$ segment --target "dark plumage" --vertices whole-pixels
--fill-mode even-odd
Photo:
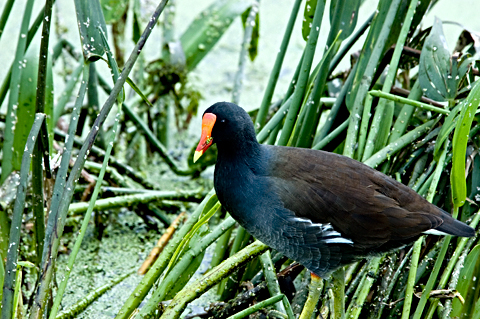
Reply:
[[[302,264],[315,274],[324,277],[337,268],[362,257],[391,250],[408,244],[425,232],[433,230],[447,234],[468,237],[475,235],[474,229],[454,219],[446,212],[430,203],[406,186],[383,174],[355,160],[336,154],[308,149],[263,145],[257,142],[252,121],[246,112],[235,104],[223,102],[213,105],[205,111],[202,126],[202,136],[195,156],[197,160],[212,143],[217,143],[218,155],[215,169],[214,184],[219,201],[242,226],[256,238]]]

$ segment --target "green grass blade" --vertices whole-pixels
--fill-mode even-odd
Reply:
[[[31,156],[41,128],[42,123],[45,118],[45,114],[37,114],[25,146],[20,174],[20,180],[17,188],[17,192],[14,207],[9,240],[9,249],[5,269],[5,275],[3,289],[2,309],[1,318],[6,319],[12,318],[14,310],[13,305],[14,290],[16,285],[16,275],[17,263],[20,246],[20,233],[22,226],[22,221],[25,204],[25,200],[27,189],[27,184],[31,161]]]
[[[80,74],[81,74],[84,67],[83,59],[74,70],[70,76],[65,86],[64,90],[61,94],[54,108],[53,117],[53,123],[57,123],[59,118],[63,114],[65,107],[69,100],[77,83],[80,78]]]
[[[409,98],[403,98],[403,97],[388,93],[376,90],[374,90],[367,92],[370,94],[374,96],[383,98],[388,99],[392,101],[406,104],[424,109],[430,111],[436,112],[436,113],[448,115],[450,112],[449,110],[433,106],[432,105],[416,101]]]
[[[149,107],[154,108],[154,107],[148,99],[143,93],[139,87],[131,80],[133,79],[128,78],[126,82],[139,96]]]
[[[335,101],[335,102],[331,109],[326,121],[323,126],[320,130],[315,139],[316,140],[320,140],[325,138],[329,132],[344,102],[346,97],[350,92],[358,64],[355,64],[352,69],[345,82],[338,96]]]
[[[364,33],[371,24],[373,19],[376,13],[372,13],[370,16],[363,24],[355,33],[353,36],[348,39],[343,47],[339,50],[338,54],[334,57],[330,66],[329,73],[332,73],[336,68],[340,62],[359,39]]]
[[[413,319],[418,319],[422,318],[422,312],[423,314],[428,299],[435,283],[437,279],[441,266],[445,258],[446,253],[450,243],[452,236],[446,236],[444,242],[437,258],[435,262],[434,267],[430,275],[426,285],[423,290],[422,295],[413,316]],[[455,218],[458,213],[458,208],[454,213]]]
[[[17,112],[18,105],[19,87],[21,79],[21,74],[24,67],[26,67],[23,62],[24,53],[27,46],[27,41],[26,34],[27,34],[34,2],[33,0],[28,0],[26,4],[21,24],[19,37],[16,48],[10,82],[10,90],[8,103],[7,107],[4,133],[2,168],[0,183],[3,183],[7,177],[15,168],[20,166],[21,164],[15,166],[14,159],[14,154],[12,150],[14,143],[14,137],[15,125],[18,121]]]
[[[226,257],[225,257],[228,249],[228,245],[232,234],[233,228],[231,228],[221,236],[216,242],[215,248],[209,268],[210,269],[220,264]],[[230,216],[227,212],[226,217]]]
[[[455,252],[451,256],[451,257],[448,261],[448,263],[444,270],[437,286],[438,290],[444,289],[446,285],[459,258],[464,250],[467,243],[470,239],[464,237],[459,240]],[[434,299],[430,304],[430,306],[426,318],[432,318],[435,312],[439,302],[439,299]],[[475,229],[477,225],[480,218],[480,214],[476,214],[470,225],[472,227]]]
[[[101,35],[98,29],[107,30],[104,15],[99,0],[91,0],[87,1],[81,0],[74,0],[78,26],[83,50],[84,60],[93,62],[101,58],[105,52]]]
[[[219,284],[218,295],[220,295],[220,300],[223,301],[233,298],[238,289],[237,283],[241,281],[241,278],[243,271],[239,270],[241,271],[237,271],[228,278],[223,279],[221,283]],[[232,246],[229,252],[229,256],[232,256],[242,249],[246,246],[251,236],[242,226],[237,229],[237,234],[234,239]]]
[[[304,121],[295,129],[299,131],[298,138],[295,142],[297,147],[311,148],[316,132],[321,113],[320,110],[322,104],[320,98],[323,93],[325,84],[326,84],[330,62],[337,51],[340,45],[339,37],[342,33],[338,33],[336,38],[334,38],[332,43],[328,46],[328,50],[325,50],[324,55],[318,66],[318,75],[312,75],[311,78],[315,77],[314,84],[310,94],[307,93],[308,97],[305,104],[302,109],[302,116],[304,117]]]
[[[291,106],[289,108],[278,144],[281,145],[287,145],[292,134],[300,107],[304,98],[305,91],[307,87],[308,80],[318,38],[319,32],[324,10],[324,4],[321,0],[316,6],[315,13],[309,35],[302,63],[301,71],[292,96]]]
[[[35,119],[35,113],[45,113],[46,117],[45,126],[48,130],[40,135],[45,134],[45,139],[46,143],[36,143],[33,155],[32,170],[32,206],[35,217],[34,229],[36,257],[36,265],[40,265],[43,248],[44,232],[44,216],[43,165],[44,154],[48,154],[53,142],[53,125],[52,121],[53,105],[53,86],[52,63],[51,58],[48,52],[48,35],[44,34],[48,32],[49,24],[45,22],[40,52],[37,45],[30,46],[24,56],[24,66],[21,76],[18,99],[17,118],[21,119],[19,125],[16,124],[13,148],[14,156],[14,169],[17,170],[21,168],[15,166],[20,163],[29,132]],[[46,11],[43,15],[51,15],[51,7],[52,3],[50,1],[45,8],[50,8],[50,13]]]
[[[203,225],[207,223],[210,218],[219,210],[221,206],[218,200],[216,195],[214,193],[209,199],[205,205],[199,219],[186,236],[182,240],[178,246],[171,259],[164,274],[167,274],[172,267],[177,261],[183,253],[185,253],[188,245],[190,241],[195,234]]]
[[[336,270],[332,273],[332,279],[331,279],[333,294],[333,303],[334,303],[332,311],[336,319],[337,318],[345,318],[345,268],[343,267]]]
[[[312,147],[312,149],[319,150],[323,149],[323,148],[340,134],[348,127],[349,119],[345,121],[334,130]]]
[[[251,47],[252,40],[252,36],[254,29],[258,27],[256,23],[256,19],[259,14],[259,0],[253,0],[250,8],[246,12],[247,14],[243,38],[240,51],[238,69],[235,75],[232,92],[232,103],[239,104],[240,99],[240,95],[243,85],[243,81],[247,56]]]
[[[453,108],[444,121],[440,131],[435,142],[434,155],[434,159],[438,159],[441,150],[444,143],[447,139],[455,127],[459,117],[458,115],[462,108],[463,104],[464,103],[460,103]]]
[[[260,261],[262,264],[263,273],[264,273],[267,284],[268,289],[271,296],[275,296],[281,293],[280,287],[277,278],[275,270],[271,257],[270,251],[266,251],[265,253],[260,256]],[[287,313],[283,303],[278,302],[275,304],[275,308],[282,313]],[[286,304],[289,305],[288,299]],[[292,310],[290,309],[289,313]]]
[[[11,12],[14,2],[14,0],[7,0],[4,6],[1,17],[0,18],[0,39],[3,34],[4,29]]]
[[[300,6],[302,0],[295,0],[293,7],[291,11],[289,20],[287,24],[279,51],[277,54],[274,66],[271,71],[268,83],[260,106],[259,111],[255,120],[255,129],[258,133],[262,129],[265,124],[266,117],[268,112],[268,109],[272,99],[277,81],[281,70],[281,68],[290,39],[292,32]]]
[[[279,294],[257,303],[253,306],[241,311],[234,315],[227,317],[227,319],[240,319],[245,317],[257,311],[266,307],[274,304],[277,303],[285,297],[283,294]]]
[[[465,158],[468,139],[475,113],[480,104],[480,84],[476,83],[465,101],[459,118],[457,122],[453,138],[453,146],[452,171],[450,177],[452,189],[452,198],[455,206],[461,207],[465,203],[467,187],[466,189],[465,168]]]
[[[464,265],[460,271],[458,285],[457,283],[456,289],[461,296],[468,301],[467,295],[474,293],[475,284],[473,280],[474,272],[480,256],[480,245],[476,245],[469,253],[465,260]],[[461,303],[459,299],[454,299],[452,302],[452,312],[450,313],[451,317],[456,318],[460,318],[462,314],[468,314],[467,309],[472,305],[465,305]]]
[[[109,282],[97,288],[90,292],[86,296],[70,307],[55,317],[50,316],[50,318],[61,319],[76,318],[76,316],[88,306],[105,293],[131,275],[136,271],[132,270],[124,274],[120,275],[113,279]]]
[[[43,149],[47,147],[47,145],[43,145],[41,138],[40,143],[36,143],[35,146],[32,165],[32,207],[34,218],[34,234],[35,250],[36,254],[34,259],[37,266],[41,265],[41,256],[42,256],[45,233],[44,193],[44,189],[43,185],[44,181],[43,164],[43,158],[42,153],[44,153]],[[46,161],[45,166],[50,165]]]
[[[360,316],[365,300],[369,293],[378,273],[380,265],[384,257],[374,257],[369,261],[367,271],[364,276],[356,291],[351,303],[350,303],[346,312],[346,318],[356,319]]]
[[[384,99],[380,99],[375,109],[375,113],[372,122],[371,127],[366,144],[365,151],[363,156],[365,160],[370,157],[372,153],[377,151],[384,146],[387,142],[393,117],[393,102],[387,103]],[[392,57],[389,65],[388,72],[383,85],[382,92],[389,93],[394,83],[397,73],[398,66],[406,39],[409,32],[415,10],[417,6],[418,0],[411,0],[409,6],[407,13],[403,22],[399,37],[398,37]]]
[[[472,314],[472,319],[480,319],[480,299],[477,299],[476,303],[475,301],[475,306],[473,316]]]
[[[366,143],[371,114],[371,110],[373,99],[372,95],[368,94],[365,99],[365,104],[363,109],[363,113],[360,125],[360,130],[358,139],[357,158],[360,162],[363,159],[366,146]]]
[[[410,316],[410,312],[417,270],[420,252],[423,241],[423,236],[414,243],[414,245],[410,267],[408,281],[406,289],[404,305],[402,313],[402,319],[408,319]],[[427,201],[432,202],[434,194],[435,194],[440,176],[444,169],[445,163],[445,159],[447,154],[448,144],[446,144],[442,153],[435,171],[432,183],[427,197]],[[429,294],[429,292],[425,292],[426,290],[423,292]],[[418,310],[420,306],[417,306],[417,310]]]
[[[204,208],[214,193],[212,189],[204,198],[203,200],[187,220],[182,227],[178,230],[170,241],[169,245],[165,248],[139,284],[133,291],[116,316],[115,319],[124,319],[128,318],[134,310],[138,307],[167,266],[173,255],[181,243],[184,237],[188,235],[188,234],[197,222]]]
[[[393,126],[392,133],[391,131],[389,142],[393,142],[406,132],[409,123],[414,111],[415,111],[415,107],[408,104],[404,104],[399,113],[397,117]],[[420,86],[419,81],[416,81],[413,86],[408,96],[408,100],[417,100],[421,98],[423,92]]]
[[[71,272],[73,269],[76,257],[80,249],[80,246],[87,231],[87,228],[99,193],[106,170],[108,162],[114,143],[118,126],[119,113],[118,112],[113,126],[109,134],[108,146],[104,157],[101,170],[97,179],[95,187],[82,223],[81,229],[75,243],[69,258],[65,274],[57,290],[52,308],[49,317],[51,319],[55,319],[67,285]]]
[[[102,29],[99,25],[98,29],[102,43],[104,47],[105,52],[106,52],[108,64],[111,71],[113,82],[115,83],[118,79],[120,72],[116,61],[113,56],[109,46],[107,37],[104,31],[107,29]],[[124,102],[125,98],[125,93],[123,89],[122,87],[122,89],[118,96],[118,102],[120,105]],[[127,82],[130,80],[128,77]],[[144,97],[142,94],[142,98]]]
[[[364,163],[372,167],[376,167],[390,156],[394,154],[400,150],[407,145],[411,143],[417,139],[431,129],[435,123],[435,120],[430,120],[404,135],[396,141],[389,144],[374,154],[368,159]]]
[[[270,120],[257,135],[257,138],[260,143],[262,143],[267,139],[269,135],[280,123],[283,119],[287,113],[290,107],[292,101],[291,97],[284,102],[280,108]]]
[[[13,146],[14,157],[13,158],[13,170],[19,170],[25,144],[32,124],[34,120],[37,108],[43,110],[38,112],[47,114],[48,128],[53,131],[51,117],[53,106],[53,83],[52,66],[50,61],[48,70],[46,70],[45,78],[39,83],[37,83],[37,76],[39,68],[39,46],[31,45],[23,57],[26,67],[22,70],[19,84],[17,116],[21,120],[19,124],[15,126]],[[41,106],[36,105],[36,100],[40,98],[41,87],[45,90],[44,101]],[[49,149],[49,145],[47,145],[46,151]],[[52,139],[54,137],[49,134]]]
[[[33,23],[32,23],[30,28],[26,37],[27,41],[26,42],[26,48],[28,48],[31,43],[33,38],[35,34],[38,30],[43,21],[44,17],[44,9],[42,9],[37,16],[37,17]],[[11,79],[11,75],[13,64],[12,64],[7,72],[7,74],[3,80],[2,84],[0,88],[0,104],[3,104],[5,98],[8,90]]]
[[[53,125],[52,121],[53,105],[53,89],[52,62],[52,58],[50,57],[49,50],[50,30],[52,11],[54,0],[47,0],[45,3],[43,18],[43,24],[38,63],[38,68],[36,106],[36,112],[45,113],[47,114],[47,122],[49,130],[49,137],[53,139]]]
[[[65,217],[58,213],[59,208],[62,204],[64,191],[67,187],[65,183],[70,160],[71,153],[73,146],[73,140],[78,122],[79,114],[88,82],[89,66],[85,65],[83,71],[83,80],[76,101],[69,128],[69,136],[73,138],[67,138],[65,145],[53,192],[53,198],[51,202],[50,211],[45,235],[44,246],[40,268],[41,277],[38,288],[35,295],[35,300],[33,308],[30,314],[30,318],[33,319],[43,312],[46,301],[46,296],[48,292],[53,271],[52,259],[56,259],[60,238],[63,231],[63,226],[65,222]],[[70,187],[70,192],[73,192],[74,187]],[[70,201],[63,203],[68,205]]]
[[[302,22],[302,36],[305,41],[308,41],[309,37],[309,35],[313,26],[313,23],[314,17],[317,7],[321,7],[325,7],[326,0],[320,0],[320,4],[318,0],[308,0],[305,5],[304,15],[303,13],[304,18]],[[322,9],[323,12],[323,8]]]
[[[221,223],[210,233],[204,237],[189,250],[184,255],[179,261],[165,277],[155,292],[153,292],[152,296],[142,308],[136,318],[148,318],[152,312],[156,309],[159,302],[163,301],[168,292],[174,285],[182,273],[184,273],[193,260],[200,254],[204,252],[206,248],[210,245],[231,227],[235,224],[235,220],[233,218],[229,217]],[[175,299],[182,293],[179,293],[173,298]],[[186,286],[181,290],[184,291],[189,286]],[[214,272],[213,268],[209,273]],[[196,292],[200,294],[200,291]]]
[[[253,62],[258,54],[258,43],[259,37],[260,23],[259,2],[253,0],[252,6],[242,13],[241,18],[244,31],[249,27],[247,23],[250,23],[252,27],[251,35],[247,38],[249,38],[248,44],[246,40],[246,45],[249,58]]]
[[[363,105],[377,66],[389,38],[390,34],[390,27],[395,19],[397,10],[401,1],[395,0],[391,2],[389,7],[382,9],[387,11],[385,18],[380,27],[380,32],[375,28],[370,28],[369,37],[372,38],[375,32],[379,32],[378,37],[375,42],[374,47],[368,59],[361,65],[357,68],[355,77],[360,80],[357,85],[357,89],[353,88],[352,98],[354,98],[347,135],[344,148],[343,155],[353,158],[357,141],[359,123],[362,115]],[[364,48],[368,45],[370,43],[366,41]],[[377,20],[382,15],[378,14],[376,18]],[[378,5],[381,6],[382,2]],[[356,63],[361,63],[361,61]]]
[[[232,256],[191,284],[186,286],[182,291],[178,293],[166,309],[160,319],[177,319],[186,307],[187,303],[193,300],[215,285],[223,279],[228,276],[240,266],[245,264],[268,249],[268,246],[258,241],[257,240],[238,253]]]
[[[11,319],[15,319],[17,317],[23,317],[23,309],[19,309],[19,298],[21,293],[22,279],[22,270],[20,266],[17,266],[16,273],[16,283],[14,291],[14,304],[13,308],[14,310],[14,314]]]
[[[338,0],[336,1],[332,1],[330,5],[330,9],[329,13],[330,17],[330,29],[328,37],[327,42],[328,47],[335,42],[337,36],[340,32],[340,41],[347,39],[353,32],[357,24],[359,8],[362,2],[358,0],[351,1],[353,0],[345,1],[347,0]]]

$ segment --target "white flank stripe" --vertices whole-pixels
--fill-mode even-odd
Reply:
[[[448,235],[450,235],[444,232],[440,231],[439,231],[435,229],[431,229],[429,230],[428,230],[424,232],[423,233],[423,234],[427,234],[441,236]]]

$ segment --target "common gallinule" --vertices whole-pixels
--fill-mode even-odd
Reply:
[[[217,143],[218,153],[214,177],[214,185],[219,201],[241,225],[256,238],[303,265],[314,274],[324,278],[334,270],[363,257],[388,251],[408,244],[423,234],[447,234],[471,238],[475,233],[474,229],[450,216],[447,212],[430,203],[411,189],[391,178],[353,159],[332,153],[308,149],[263,145],[257,142],[253,124],[248,114],[240,107],[232,103],[222,102],[213,105],[206,110],[203,116],[201,138],[194,156],[195,162],[213,143]]]

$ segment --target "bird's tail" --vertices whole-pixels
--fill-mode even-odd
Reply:
[[[455,219],[449,214],[447,212],[443,212],[444,214],[444,222],[438,227],[434,229],[436,230],[448,234],[461,237],[473,237],[475,234],[475,230],[471,227],[462,222]]]

